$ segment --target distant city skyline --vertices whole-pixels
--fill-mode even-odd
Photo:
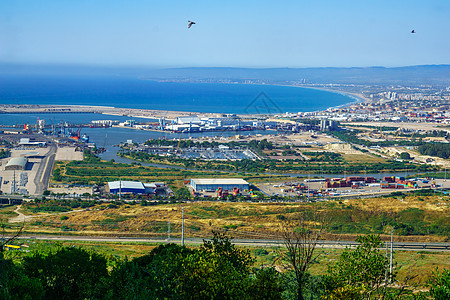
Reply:
[[[357,0],[287,1],[238,1],[232,0],[224,2],[202,1],[104,1],[64,1],[48,0],[34,1],[16,0],[0,2],[0,63],[96,65],[165,67],[290,67],[294,68],[311,67],[354,67],[383,66],[390,67],[435,64],[450,64],[450,0],[415,1]],[[195,21],[195,25],[188,29],[188,20]]]

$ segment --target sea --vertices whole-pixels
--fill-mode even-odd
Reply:
[[[108,106],[123,108],[134,108],[176,111],[218,113],[272,113],[276,114],[288,112],[306,112],[323,110],[332,107],[336,107],[355,102],[356,98],[344,94],[321,90],[297,87],[254,84],[162,82],[131,77],[114,76],[96,77],[57,76],[43,75],[0,75],[0,103],[7,104],[85,105]]]

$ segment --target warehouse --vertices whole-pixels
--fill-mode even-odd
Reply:
[[[140,182],[130,181],[115,181],[111,182],[108,182],[108,187],[111,194],[141,194],[145,194],[146,190],[144,184]]]
[[[5,170],[25,170],[27,165],[28,161],[26,158],[22,157],[14,157],[9,161],[5,167]]]
[[[162,182],[145,183],[133,181],[115,181],[113,182],[108,182],[109,193],[114,194],[145,194],[151,195],[162,194],[166,194],[166,190],[167,186]]]
[[[190,183],[194,191],[216,191],[220,186],[224,190],[232,191],[235,187],[242,191],[249,189],[249,183],[243,179],[233,178],[222,179],[216,178],[210,178],[206,179],[191,179]]]

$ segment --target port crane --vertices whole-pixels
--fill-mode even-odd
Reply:
[[[179,153],[179,149],[181,141],[181,137],[182,133],[180,133],[179,139],[176,151],[175,153],[178,154]]]
[[[82,127],[80,126],[74,133],[72,130],[71,134],[71,138],[76,140],[80,140],[80,135],[81,129]]]

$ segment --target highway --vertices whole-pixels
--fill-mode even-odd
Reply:
[[[74,241],[107,242],[130,243],[177,243],[181,244],[181,238],[172,238],[169,240],[161,238],[129,237],[113,237],[91,236],[75,236],[53,235],[42,235],[38,234],[32,235],[27,234],[19,237],[19,239],[31,239],[53,241]],[[432,243],[394,242],[393,248],[397,250],[414,251],[422,251],[445,252],[450,251],[450,243]],[[275,247],[283,245],[281,240],[268,240],[246,239],[233,239],[232,242],[237,245],[248,246],[258,246]],[[358,242],[348,241],[319,241],[317,247],[318,248],[343,248],[348,247],[353,248],[357,246]],[[185,244],[201,244],[204,240],[201,238],[185,238]]]

